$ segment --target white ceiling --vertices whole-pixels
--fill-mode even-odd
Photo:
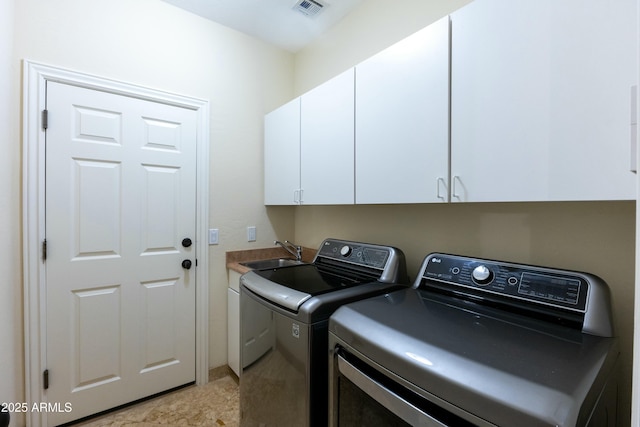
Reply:
[[[266,41],[294,53],[314,40],[325,31],[344,17],[363,0],[316,0],[324,5],[321,11],[313,17],[309,17],[294,9],[300,0],[163,0],[171,4],[226,26]]]

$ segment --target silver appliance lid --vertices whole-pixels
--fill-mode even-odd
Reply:
[[[252,270],[241,277],[241,283],[248,289],[258,295],[278,305],[293,311],[297,311],[302,304],[313,296],[308,293],[299,291],[279,284],[261,276]]]
[[[320,246],[312,264],[295,265],[265,270],[257,270],[247,273],[240,278],[242,286],[264,299],[293,312],[298,312],[301,306],[311,298],[333,292],[344,291],[362,284],[376,282],[382,284],[408,284],[408,277],[406,273],[406,262],[403,252],[395,247],[334,239],[326,239]],[[357,292],[353,289],[345,294],[352,300]]]
[[[611,375],[618,357],[617,340],[583,333],[577,329],[550,323],[541,323],[520,315],[516,315],[470,301],[452,299],[423,289],[404,289],[340,307],[330,318],[329,331],[346,353],[362,356],[374,367],[382,367],[398,381],[431,402],[449,406],[449,411],[468,414],[498,425],[536,426],[541,425],[575,425],[578,420],[588,416],[585,412],[597,398],[604,383]]]

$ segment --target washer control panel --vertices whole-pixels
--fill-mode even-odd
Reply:
[[[324,257],[343,262],[380,269],[384,269],[394,249],[386,247],[361,243],[336,240],[328,240],[324,241],[319,251],[318,256]]]
[[[467,293],[476,297],[485,295],[494,297],[521,300],[582,312],[586,310],[589,283],[581,273],[530,266],[444,254],[431,254],[425,260],[423,266],[422,279],[418,287],[427,287],[432,286],[442,289],[448,289],[459,294]]]

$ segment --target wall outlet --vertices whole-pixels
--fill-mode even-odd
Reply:
[[[219,244],[219,230],[217,229],[209,229],[209,244],[211,245],[215,245]]]
[[[248,242],[252,242],[256,241],[256,227],[254,226],[251,226],[247,227],[247,240]]]

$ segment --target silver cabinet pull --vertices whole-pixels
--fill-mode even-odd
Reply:
[[[441,190],[441,182],[446,191],[446,184],[443,177],[438,177],[436,182],[437,190],[437,198],[442,200],[442,201],[446,202],[446,197],[442,195]]]
[[[460,177],[456,175],[454,175],[452,179],[452,198],[456,198],[456,199],[460,200],[460,196],[457,191],[457,188],[456,181],[458,181],[461,183]]]

